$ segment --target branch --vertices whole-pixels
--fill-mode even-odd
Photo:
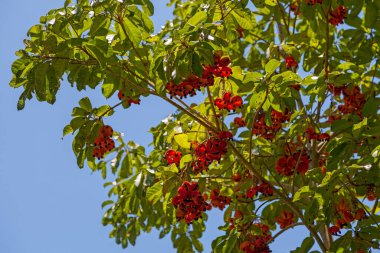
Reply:
[[[270,239],[267,242],[268,244],[273,241],[279,236],[287,230],[291,228],[293,228],[297,226],[303,225],[303,223],[299,222],[298,223],[294,223],[288,226],[281,230]]]

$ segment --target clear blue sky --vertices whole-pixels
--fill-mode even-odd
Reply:
[[[71,150],[71,136],[61,140],[63,126],[70,121],[71,109],[82,96],[90,96],[96,105],[108,103],[98,95],[99,91],[78,94],[64,82],[54,106],[32,100],[27,102],[26,107],[23,111],[17,113],[16,104],[20,91],[9,87],[8,83],[11,78],[10,65],[16,59],[14,52],[23,47],[23,40],[29,27],[38,22],[40,17],[53,8],[62,7],[64,0],[0,0],[3,12],[0,16],[0,33],[2,37],[0,41],[1,58],[0,65],[1,73],[0,114],[1,118],[0,135],[0,253],[108,253],[127,252],[136,253],[152,251],[157,252],[176,252],[172,249],[170,237],[159,240],[156,231],[149,235],[142,235],[137,241],[137,246],[124,250],[112,240],[108,238],[110,227],[103,227],[101,223],[103,212],[100,205],[107,197],[107,190],[102,187],[104,182],[99,174],[91,174],[90,169],[79,170]],[[117,130],[125,133],[125,138],[134,140],[145,147],[152,139],[147,130],[174,110],[160,101],[151,98],[143,100],[141,106],[135,106],[131,109],[117,112],[114,117],[107,122]],[[271,245],[272,252],[288,252],[299,244],[305,230],[294,229],[287,235],[283,235]],[[211,240],[218,234],[217,227],[222,221],[221,212],[211,211],[207,230],[203,239],[206,253],[210,251]],[[170,17],[170,12],[162,0],[153,0],[156,6],[156,14],[153,20],[157,29]]]

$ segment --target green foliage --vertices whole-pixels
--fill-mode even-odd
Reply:
[[[263,239],[265,247],[289,228],[302,225],[311,233],[291,252],[309,252],[315,243],[324,252],[358,252],[379,249],[380,230],[379,105],[379,71],[380,2],[373,0],[326,0],[314,4],[310,1],[271,0],[193,1],[171,0],[174,18],[156,34],[150,17],[155,13],[150,0],[128,0],[72,1],[66,0],[62,8],[52,10],[27,32],[28,38],[24,40],[25,48],[16,52],[18,58],[11,67],[13,77],[9,86],[23,90],[16,107],[23,110],[26,100],[34,98],[54,105],[63,77],[78,91],[100,87],[105,100],[117,95],[121,101],[117,104],[94,107],[88,97],[82,98],[72,112],[72,120],[63,128],[63,136],[73,134],[72,148],[80,168],[86,167],[101,173],[109,190],[109,199],[102,203],[105,213],[102,223],[112,227],[111,237],[124,248],[135,243],[140,233],[158,229],[161,239],[169,234],[178,252],[203,252],[203,246],[199,240],[205,230],[206,213],[188,223],[181,209],[174,203],[185,181],[196,182],[202,195],[216,206],[224,201],[224,225],[219,228],[226,233],[212,241],[213,252],[253,252],[251,243]],[[142,97],[157,96],[176,107],[177,111],[168,119],[151,128],[153,150],[149,153],[132,141],[126,142],[116,130],[110,137],[117,141],[116,146],[97,159],[96,151],[105,146],[102,128],[118,106],[128,109]],[[333,24],[333,13],[339,5],[347,7],[347,16],[338,27]],[[218,97],[231,103],[235,97],[242,97],[242,103],[228,112],[215,102]],[[195,86],[192,92],[205,94],[203,103],[188,105],[184,97]],[[199,146],[204,144],[209,149],[205,169],[196,163],[203,159]],[[233,74],[219,72],[218,57],[232,61],[224,66]],[[168,150],[182,153],[178,161],[170,161]],[[231,131],[232,140],[217,135],[222,131]],[[216,190],[229,201],[214,200]],[[331,229],[335,226],[344,235],[336,236]],[[245,123],[237,124],[237,116]],[[226,94],[231,93],[231,99],[225,99]]]

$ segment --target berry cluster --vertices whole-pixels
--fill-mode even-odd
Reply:
[[[125,101],[126,101],[126,103],[128,106],[132,104],[140,104],[141,99],[140,101],[140,99],[135,99],[128,97],[127,97]],[[119,100],[123,100],[125,99],[125,95],[122,90],[119,90],[118,95]]]
[[[327,141],[330,139],[330,135],[326,133],[316,133],[313,127],[310,127],[306,129],[306,139],[309,140]]]
[[[330,16],[329,23],[335,26],[340,25],[338,24],[343,24],[343,20],[347,17],[348,11],[347,7],[343,6],[344,5],[340,5],[335,9],[330,11]]]
[[[243,118],[244,117],[235,117],[234,119],[234,123],[238,128],[243,127],[247,126],[246,125],[246,123]]]
[[[217,207],[221,210],[222,210],[226,207],[225,206],[230,204],[231,200],[229,197],[224,196],[220,195],[220,191],[217,189],[215,189],[211,191],[210,197],[212,206]]]
[[[378,197],[380,197],[380,195],[378,196],[377,197],[376,190],[376,189],[374,185],[372,184],[371,184],[367,186],[367,189],[366,196],[369,201],[373,201]]]
[[[165,158],[167,162],[168,165],[172,164],[176,164],[176,166],[178,166],[180,162],[181,158],[181,152],[173,150],[169,149],[171,150],[167,150],[165,154]]]
[[[365,94],[361,93],[360,89],[357,85],[351,88],[351,89],[347,87],[343,89],[342,90],[343,96],[343,100],[344,104],[338,107],[339,111],[343,113],[344,114],[356,113],[360,118],[362,114],[362,110],[366,101]]]
[[[257,227],[261,230],[262,235],[253,235],[255,236],[250,235],[248,236],[248,240],[241,243],[239,247],[241,251],[245,252],[246,253],[270,253],[271,251],[268,246],[268,242],[272,237],[270,234],[270,230],[268,226],[264,224],[256,223],[253,225]]]
[[[104,154],[110,151],[115,148],[115,143],[113,139],[111,138],[113,134],[113,130],[111,126],[107,125],[101,127],[99,131],[98,136],[94,141],[94,145],[95,147],[93,151],[93,157],[95,157],[98,159],[104,158]]]
[[[225,109],[228,111],[234,111],[238,108],[240,108],[242,107],[243,101],[241,97],[237,95],[233,96],[232,97],[230,92],[226,92],[223,96],[223,98],[216,98],[214,102],[215,105],[221,110]]]
[[[247,188],[245,195],[243,197],[252,199],[253,197],[258,195],[258,193],[260,193],[265,197],[274,195],[273,194],[273,190],[269,184],[267,183],[262,183],[255,186],[251,186],[248,190]]]
[[[171,98],[175,96],[179,96],[182,100],[182,98],[186,98],[188,96],[192,96],[196,95],[196,90],[200,90],[201,87],[204,87],[203,83],[199,77],[193,74],[190,75],[190,76],[183,81],[177,85],[172,81],[171,81],[166,85],[166,89],[167,89]],[[213,81],[212,84],[208,84],[210,85],[214,84],[213,83]]]
[[[208,197],[203,197],[199,190],[198,182],[191,182],[185,181],[178,190],[178,194],[172,199],[172,203],[177,210],[176,213],[176,217],[177,221],[184,220],[189,225],[193,220],[197,220],[202,217],[203,212],[212,208],[213,207],[204,200]]]
[[[219,77],[228,77],[232,74],[232,70],[228,66],[230,63],[230,59],[227,57],[221,57],[220,54],[214,54],[214,66],[203,66],[203,72],[201,78],[193,74],[177,85],[172,80],[166,85],[166,89],[168,90],[170,97],[178,96],[182,99],[188,96],[192,96],[196,95],[196,91],[202,87],[211,86],[214,84],[214,76]]]
[[[282,211],[280,216],[276,218],[277,223],[279,224],[281,229],[283,229],[294,223],[294,214],[292,212]]]
[[[232,71],[230,67],[229,66],[231,62],[229,58],[227,57],[222,57],[220,53],[215,53],[214,56],[214,66],[210,66],[207,68],[211,68],[213,74],[217,77],[224,77],[228,78],[232,73]]]
[[[362,208],[358,208],[353,214],[349,205],[345,199],[341,199],[339,203],[336,206],[336,210],[339,216],[335,225],[329,228],[328,231],[331,235],[336,235],[340,234],[340,229],[341,229],[346,226],[350,223],[355,220],[361,220],[366,218],[366,214],[364,209]]]
[[[286,66],[288,69],[292,68],[296,68],[298,67],[298,63],[295,60],[293,56],[289,56],[285,57]]]
[[[291,155],[285,155],[279,158],[275,167],[276,171],[280,174],[286,176],[292,176],[295,172],[300,173],[304,176],[309,167],[309,158],[307,154],[302,154],[301,156],[301,152],[298,152]]]
[[[196,161],[192,163],[192,168],[195,174],[198,174],[208,170],[208,166],[214,161],[220,161],[223,155],[227,154],[227,141],[233,138],[232,133],[227,131],[222,131],[215,137],[210,138],[204,143],[197,145],[195,145],[195,149]]]
[[[273,140],[276,134],[282,127],[282,123],[283,123],[290,120],[290,112],[287,110],[283,113],[277,111],[273,109],[271,112],[271,115],[272,125],[268,126],[266,125],[265,120],[265,115],[264,111],[259,111],[257,116],[256,117],[252,131],[254,135],[260,136],[264,138],[269,140]]]
[[[294,14],[295,15],[299,15],[300,13],[300,7],[299,0],[294,1],[296,2],[291,3],[289,7],[290,7],[290,12],[291,10]]]

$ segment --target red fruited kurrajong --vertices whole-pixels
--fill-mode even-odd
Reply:
[[[234,119],[234,123],[238,128],[243,127],[247,126],[246,125],[246,123],[242,117],[235,117]]]
[[[177,210],[176,215],[177,221],[184,220],[189,225],[193,220],[197,220],[202,217],[203,212],[212,208],[210,204],[206,202],[206,200],[199,190],[198,182],[191,182],[185,181],[178,190],[178,194],[172,199],[172,203]]]
[[[286,56],[285,58],[286,66],[288,69],[292,68],[296,68],[298,67],[298,63],[295,60],[293,56]]]
[[[181,152],[170,149],[171,150],[167,150],[165,154],[165,158],[169,166],[171,164],[176,164],[176,166],[180,166],[179,165],[181,158]]]
[[[112,127],[108,125],[103,125],[99,130],[98,136],[95,139],[93,144],[94,146],[93,153],[93,157],[97,158],[99,160],[103,158],[105,154],[115,148],[115,143],[113,139],[110,138],[113,136],[113,131]]]
[[[222,110],[224,109],[228,111],[234,111],[237,109],[242,107],[243,103],[243,101],[241,97],[237,95],[233,96],[232,96],[231,92],[225,92],[222,98],[216,98],[214,101],[215,106],[220,110]]]
[[[216,189],[215,189],[211,191],[210,197],[212,206],[217,207],[221,210],[222,210],[226,207],[225,206],[230,204],[231,200],[231,198],[224,196],[220,195],[220,190]]]
[[[282,211],[279,217],[276,218],[277,223],[279,224],[281,229],[283,229],[289,226],[294,223],[294,214],[291,212],[286,211]]]
[[[330,15],[329,23],[335,26],[338,26],[339,24],[343,24],[343,20],[347,17],[348,11],[347,7],[343,6],[344,5],[340,5],[335,9],[330,11],[329,15]]]

